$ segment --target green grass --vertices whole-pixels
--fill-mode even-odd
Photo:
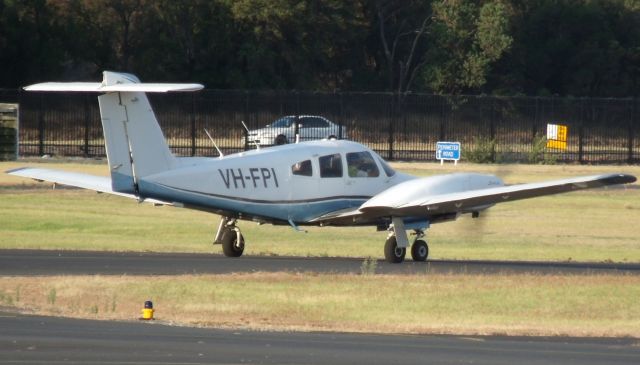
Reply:
[[[491,208],[487,216],[476,219],[464,217],[455,222],[434,225],[427,233],[432,258],[442,259],[549,260],[640,262],[640,241],[637,225],[640,220],[640,189],[610,189],[579,192],[503,204]],[[0,180],[0,248],[70,249],[91,250],[188,252],[220,252],[220,246],[211,246],[219,218],[215,215],[169,207],[155,207],[128,199],[80,190],[33,189],[47,185],[2,174]],[[308,233],[294,232],[290,227],[259,226],[251,222],[239,222],[247,242],[246,255],[280,255],[381,257],[386,234],[371,227],[351,228],[308,228]],[[410,163],[394,165],[402,170],[421,175],[459,171],[476,171],[506,175],[507,182],[524,182],[606,172],[619,171],[640,175],[640,167],[492,165],[447,165]],[[104,164],[50,163],[43,166],[105,175],[107,168]],[[0,171],[24,165],[24,163],[0,163]]]
[[[567,275],[445,275],[380,276],[296,274],[286,273],[254,273],[227,275],[140,277],[69,276],[59,277],[0,278],[0,304],[40,313],[87,318],[132,320],[138,317],[145,300],[153,300],[157,319],[163,322],[190,325],[260,329],[349,331],[358,332],[538,335],[604,336],[640,336],[640,277],[620,275],[573,276]],[[18,288],[20,299],[16,301]]]

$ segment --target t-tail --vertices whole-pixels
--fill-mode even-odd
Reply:
[[[135,75],[105,71],[102,83],[86,83],[82,82],[60,83],[56,82],[36,84],[24,88],[28,91],[91,92],[104,93],[98,97],[113,191],[123,193],[138,195],[137,182],[144,177],[172,169],[176,166],[176,160],[169,148],[145,92],[196,91],[204,87],[198,84],[141,83]]]

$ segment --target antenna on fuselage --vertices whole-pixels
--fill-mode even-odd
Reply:
[[[211,141],[218,152],[219,154],[219,158],[223,158],[224,156],[224,155],[220,149],[218,147],[208,130],[205,128],[204,130],[208,137]]]
[[[250,133],[250,132],[248,128],[244,122],[245,121],[241,121],[241,123],[247,132],[247,139],[249,135]],[[260,145],[258,140],[255,140],[254,142],[256,146],[257,151],[258,150],[260,149]]]

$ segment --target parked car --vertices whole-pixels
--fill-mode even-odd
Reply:
[[[325,118],[320,116],[304,115],[298,116],[285,116],[262,128],[248,131],[247,144],[253,146],[257,144],[262,145],[279,145],[289,143],[295,143],[297,133],[299,136],[299,140],[304,141],[322,139],[345,139],[347,134],[345,127],[336,124]]]

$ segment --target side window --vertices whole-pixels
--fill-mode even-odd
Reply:
[[[331,155],[319,157],[320,172],[320,176],[324,178],[338,177],[342,177],[343,174],[342,169],[342,163],[340,154],[333,154]]]
[[[313,117],[305,117],[300,119],[301,122],[303,126],[303,128],[324,128],[328,127],[328,125],[326,121],[321,118]]]
[[[348,171],[349,177],[379,177],[379,170],[373,158],[369,152],[363,151],[364,152],[347,153],[346,157],[347,159]]]
[[[307,160],[296,163],[291,167],[293,176],[294,175],[307,176],[312,176],[312,165],[310,160]]]
[[[313,123],[311,118],[307,117],[301,117],[303,118],[299,118],[299,123],[301,124],[301,128],[311,128],[313,127]]]
[[[321,128],[327,128],[328,126],[327,122],[324,119],[320,118],[313,118],[314,120],[314,127]]]

